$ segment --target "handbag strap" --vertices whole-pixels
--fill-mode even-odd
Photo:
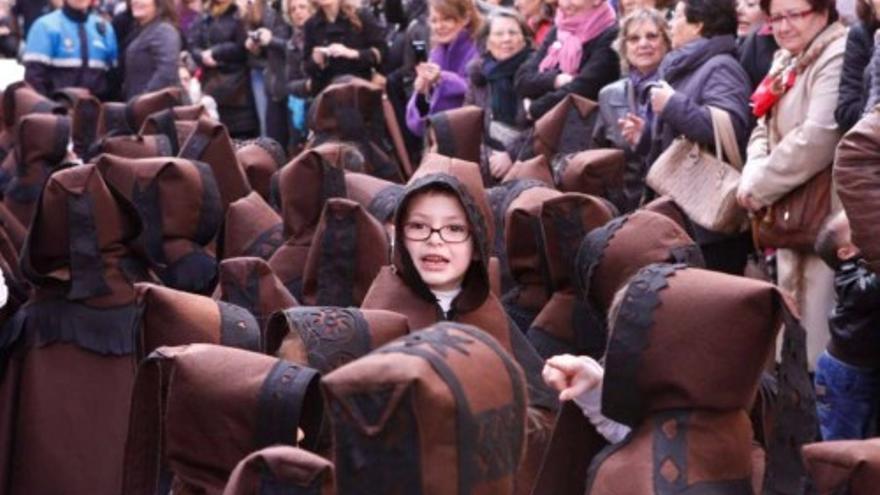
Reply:
[[[712,118],[714,138],[715,138],[716,155],[719,161],[723,161],[721,154],[723,149],[724,156],[728,158],[730,165],[741,171],[743,167],[743,163],[732,122],[729,113],[726,111],[712,106],[708,106]]]

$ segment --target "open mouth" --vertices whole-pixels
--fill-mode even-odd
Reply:
[[[435,254],[431,254],[420,257],[420,263],[423,268],[429,271],[440,271],[446,268],[449,263],[448,259],[440,255]]]

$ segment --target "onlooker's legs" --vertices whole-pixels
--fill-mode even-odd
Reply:
[[[285,151],[288,151],[289,129],[288,127],[289,117],[286,100],[278,101],[269,100],[267,105],[266,114],[266,135],[280,144]]]
[[[252,92],[254,96],[254,101],[260,128],[260,136],[267,136],[266,126],[267,100],[265,87],[263,69],[250,69],[250,77]]]
[[[819,357],[816,368],[815,381],[818,417],[823,440],[861,439],[866,438],[873,433],[877,413],[878,397],[880,393],[880,373],[875,370],[851,366],[833,357],[826,351]]]

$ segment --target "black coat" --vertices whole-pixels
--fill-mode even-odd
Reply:
[[[357,14],[362,25],[359,31],[341,11],[334,22],[329,22],[320,10],[305,23],[304,62],[305,71],[311,79],[312,94],[317,94],[338,76],[351,75],[370,80],[372,76],[372,70],[379,67],[386,55],[387,49],[383,30],[376,19],[368,9],[358,9]],[[359,52],[358,59],[327,58],[324,68],[317,65],[312,58],[313,48],[328,46],[334,43],[340,43]]]
[[[232,4],[224,13],[216,17],[204,13],[194,24],[189,34],[189,46],[193,59],[203,68],[203,77],[202,84],[204,91],[217,101],[220,119],[227,127],[231,135],[241,137],[256,135],[260,129],[251,92],[247,54],[244,45],[247,35],[236,5]],[[218,67],[206,67],[202,62],[202,53],[211,49],[212,56],[218,63]]]
[[[140,28],[128,45],[125,51],[125,60],[131,63],[126,64],[124,83],[124,96],[126,100],[138,95],[170,86],[179,85],[178,62],[182,44],[180,33],[170,22],[155,20]]]
[[[7,58],[15,58],[18,54],[18,48],[20,40],[15,25],[14,20],[11,16],[7,16],[0,19],[0,27],[5,27],[10,29],[10,34],[0,36],[0,57]]]
[[[737,40],[738,59],[748,75],[751,83],[751,88],[753,92],[766,76],[772,63],[774,55],[779,46],[772,34],[761,34],[756,31],[744,38]]]
[[[539,65],[546,55],[550,46],[556,41],[557,32],[555,27],[550,31],[541,46],[519,69],[516,76],[516,91],[523,98],[528,98],[532,100],[529,112],[532,118],[536,120],[552,108],[569,93],[574,93],[592,100],[596,102],[600,90],[606,85],[620,78],[620,62],[617,52],[611,47],[617,37],[619,30],[616,26],[608,29],[596,38],[583,45],[581,62],[579,68],[579,72],[570,83],[560,89],[554,89],[555,77],[561,73],[558,69],[540,72]]]
[[[876,29],[859,22],[850,27],[847,38],[835,117],[841,132],[846,132],[861,118],[867,101],[870,88],[869,74],[866,73],[874,50],[874,33]]]
[[[265,84],[267,95],[273,102],[286,101],[288,94],[287,85],[288,81],[287,54],[287,46],[292,34],[292,27],[286,22],[281,14],[274,10],[267,10],[263,17],[263,26],[271,31],[272,35],[271,41],[265,48],[267,63],[264,73]]]
[[[880,282],[879,277],[860,262],[844,262],[836,272],[834,282],[836,297],[836,303],[829,320],[831,339],[829,346],[829,352],[838,359],[853,366],[872,368],[880,367],[880,312]]]
[[[709,105],[726,111],[730,117],[743,160],[749,135],[751,114],[749,106],[750,88],[748,76],[737,60],[735,38],[731,35],[722,35],[695,40],[667,54],[659,69],[660,78],[669,83],[675,90],[675,94],[671,97],[651,128],[651,132],[643,135],[636,152],[640,154],[647,152],[647,163],[652,164],[671,144],[675,138],[683,135],[692,141],[713,149],[715,140]],[[712,232],[695,225],[693,235],[698,244],[702,246],[728,239],[729,236]]]

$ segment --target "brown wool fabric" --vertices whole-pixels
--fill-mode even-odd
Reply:
[[[324,89],[314,100],[310,107],[309,116],[309,127],[314,133],[309,146],[339,142],[350,142],[360,151],[364,159],[364,172],[383,179],[398,183],[403,182],[404,173],[391,143],[388,127],[383,109],[383,94],[381,88],[359,78],[344,78]]]
[[[270,196],[270,183],[272,175],[287,163],[286,154],[282,147],[274,140],[266,138],[258,138],[253,140],[242,143],[235,151],[236,157],[241,164],[252,188],[268,201]]]
[[[183,144],[180,148],[179,157],[208,163],[213,171],[219,188],[224,212],[228,205],[238,199],[247,195],[252,189],[243,168],[236,157],[232,141],[226,128],[223,124],[208,117],[201,117],[197,122],[195,130]]]
[[[626,297],[632,298],[622,305],[613,327],[606,358],[606,391],[632,386],[641,397],[646,412],[677,408],[738,409],[748,410],[753,402],[762,370],[773,349],[781,318],[780,295],[776,288],[768,283],[696,268],[674,268],[670,265],[651,265],[638,273],[629,284]],[[635,313],[641,309],[649,311],[651,324],[644,335],[629,335],[638,331],[629,321],[646,315]],[[614,401],[615,395],[606,393],[603,397],[603,413],[612,417],[606,405]],[[620,361],[636,351],[638,364]],[[635,382],[622,382],[623,376],[634,378]],[[679,349],[690,349],[684,353],[675,353]]]
[[[80,157],[85,157],[88,153],[89,149],[97,139],[98,126],[102,103],[87,90],[83,88],[65,88],[55,92],[53,99],[62,103],[67,109],[67,113],[72,119],[72,131],[73,151]]]
[[[578,406],[572,401],[561,402],[553,427],[544,458],[545,462],[541,465],[532,494],[584,495],[585,491],[587,471],[593,459],[607,444],[605,438],[597,432]]]
[[[868,495],[876,493],[880,482],[880,439],[875,438],[864,440],[830,441],[810,444],[803,447],[804,462],[817,490],[818,495],[835,495],[843,493],[850,495]]]
[[[348,199],[356,201],[381,223],[391,222],[395,210],[404,190],[402,185],[374,177],[366,174],[346,171],[345,180]]]
[[[429,132],[433,132],[437,153],[442,155],[476,163],[481,163],[481,148],[483,140],[484,112],[482,108],[475,106],[467,106],[434,114],[428,118]]]
[[[694,493],[752,494],[752,430],[747,414],[741,410],[714,412],[706,410],[657,412],[639,425],[632,436],[622,443],[601,452],[590,466],[586,495],[683,493],[686,489]]]
[[[101,139],[97,147],[99,152],[133,159],[163,157],[170,157],[174,155],[170,142],[166,136],[157,134],[155,135],[125,135],[106,137]]]
[[[699,251],[695,243],[679,225],[661,214],[641,210],[617,219],[593,231],[584,238],[577,255],[575,280],[582,298],[588,300],[604,314],[610,307],[615,294],[639,269],[652,263],[683,261],[693,258]]]
[[[310,305],[360,306],[369,288],[382,266],[388,264],[390,249],[384,227],[356,202],[341,198],[330,198],[325,205],[308,254],[303,276],[303,302]]]
[[[263,449],[251,454],[240,462],[233,471],[222,495],[262,495],[269,490],[277,490],[283,493],[294,495],[336,495],[333,464],[328,460],[300,448],[283,446],[276,446]]]
[[[182,101],[182,89],[169,87],[149,93],[138,96],[126,103],[112,102],[106,102],[102,104],[101,115],[97,131],[100,136],[115,135],[133,135],[142,127],[144,122],[151,114],[179,105]]]
[[[689,232],[691,227],[686,215],[670,196],[661,196],[642,206],[640,209],[649,211],[663,215],[671,219],[681,227]]]
[[[20,81],[7,86],[3,92],[3,115],[5,132],[10,132],[14,137],[14,130],[24,116],[33,113],[40,113],[65,114],[64,106],[47,98],[39,93],[24,81]]]
[[[281,358],[313,368],[325,374],[361,357],[378,348],[409,333],[410,329],[406,316],[390,311],[324,306],[320,307],[296,307],[277,312],[272,316],[267,330],[268,342],[267,351],[274,353]]]
[[[335,444],[336,484],[340,493],[408,493],[439,494],[462,493],[513,494],[515,474],[525,448],[526,387],[522,372],[513,359],[490,337],[476,328],[452,323],[442,323],[397,340],[327,375],[322,381],[333,424]],[[392,475],[388,466],[395,466]]]
[[[523,192],[511,202],[505,215],[505,234],[507,258],[513,279],[516,284],[514,303],[518,306],[537,311],[547,302],[553,289],[551,283],[541,232],[541,210],[544,203],[552,199],[561,197],[562,193],[554,189],[543,187],[534,187]]]
[[[833,177],[837,193],[844,207],[850,224],[852,241],[860,250],[873,271],[880,272],[880,239],[876,227],[880,221],[880,197],[877,192],[877,185],[880,180],[878,173],[880,162],[877,158],[880,151],[880,112],[875,108],[857,123],[841,140],[837,149],[833,170]]]
[[[134,207],[127,200],[112,193],[95,166],[87,164],[58,171],[50,177],[43,191],[22,255],[22,268],[25,275],[39,290],[64,293],[68,299],[82,301],[91,306],[105,307],[131,303],[135,297],[130,279],[133,274],[123,274],[121,266],[124,260],[133,255],[130,248],[141,233],[142,225]]]
[[[3,203],[22,225],[30,225],[41,189],[54,171],[64,166],[72,156],[68,151],[71,133],[71,122],[68,117],[50,114],[32,114],[22,118],[16,129],[17,138],[13,152],[8,155],[3,170],[10,175],[11,179],[4,192]]]
[[[0,324],[4,324],[16,312],[19,307],[27,301],[32,291],[30,287],[27,283],[21,270],[19,256],[20,249],[15,246],[8,233],[6,227],[0,226],[0,270],[2,270],[5,282],[8,292],[8,299],[6,304],[0,311]]]
[[[173,476],[172,489],[175,493],[221,494],[237,464],[252,452],[274,445],[296,446],[297,427],[306,433],[302,444],[307,447],[313,443],[319,429],[323,410],[319,386],[319,375],[313,370],[257,353],[213,345],[193,344],[179,347],[161,347],[140,364],[133,394],[131,425],[126,445],[123,494],[153,494],[165,469]]]
[[[172,87],[169,87],[140,95],[129,102],[131,121],[131,129],[137,131],[142,127],[144,122],[150,115],[162,110],[175,107],[182,104],[183,100],[183,92],[182,88]]]
[[[125,103],[117,102],[103,102],[102,105],[98,127],[98,135],[104,137],[114,135],[131,135],[135,133],[135,129],[132,128],[130,109]]]
[[[544,155],[540,154],[528,160],[515,162],[512,167],[504,177],[502,181],[503,183],[519,180],[535,180],[539,181],[549,188],[555,188],[553,173],[547,159]]]
[[[129,159],[105,154],[96,159],[98,169],[113,188],[135,204],[145,226],[144,245],[156,272],[166,285],[180,289],[205,294],[210,292],[216,273],[216,260],[211,244],[218,232],[222,219],[220,192],[208,164],[176,158]]]
[[[280,215],[274,211],[257,192],[253,191],[246,196],[232,203],[226,211],[226,219],[223,228],[223,237],[222,252],[224,258],[228,258],[244,256],[253,256],[268,260],[284,241],[283,232],[283,223]]]
[[[216,344],[259,352],[263,349],[261,328],[254,316],[243,307],[223,301],[217,301],[207,297],[149,283],[136,284],[138,304],[143,314],[140,323],[139,340],[137,350],[139,360],[147,356],[152,352],[162,346],[175,346],[196,343]]]
[[[381,310],[363,310],[352,307],[344,308],[333,306],[305,306],[277,312],[270,321],[267,330],[267,351],[292,362],[313,368],[324,374],[366,355],[373,350],[410,332],[407,320],[403,315],[394,312]],[[315,452],[331,457],[333,445],[328,417],[323,427]]]
[[[0,203],[0,225],[7,235],[15,248],[16,252],[20,252],[27,234],[27,230],[23,225],[1,201]]]
[[[199,104],[190,106],[177,106],[159,111],[151,114],[146,118],[139,130],[138,134],[142,136],[159,134],[167,137],[176,156],[180,148],[195,130],[199,119],[209,117],[203,106]]]
[[[545,358],[565,352],[599,356],[604,350],[604,339],[575,295],[572,283],[572,273],[578,248],[584,236],[594,229],[603,225],[613,217],[615,212],[602,199],[578,193],[566,193],[543,202],[540,212],[540,219],[542,258],[546,264],[543,275],[549,278],[549,288],[553,293],[527,329],[527,336],[540,355]]]
[[[280,171],[278,180],[282,214],[284,224],[283,235],[286,240],[269,259],[269,264],[295,297],[302,297],[302,280],[309,249],[325,204],[330,198],[347,196],[343,169],[352,161],[352,147],[339,143],[323,145],[305,151]]]
[[[583,144],[584,135],[592,135],[586,130],[591,130],[593,121],[595,117],[591,115],[597,107],[596,103],[583,97],[569,93],[555,106],[535,122],[532,144],[535,154],[542,154],[551,164],[557,153],[576,152]]]
[[[299,305],[297,301],[283,285],[268,265],[265,260],[253,257],[228,258],[220,263],[217,288],[213,297],[246,309],[255,317],[261,329],[265,329],[269,319],[273,313]]]
[[[137,312],[131,278],[135,273],[122,273],[123,267],[138,263],[129,247],[140,233],[141,225],[131,205],[111,193],[93,165],[83,165],[56,172],[46,184],[36,210],[31,231],[23,248],[21,265],[24,274],[37,290],[33,298],[18,312],[18,317],[7,325],[0,340],[0,439],[0,491],[11,494],[52,493],[119,493],[123,466],[121,460],[127,428],[132,384],[133,327]],[[6,273],[11,298],[15,297],[13,272]],[[7,259],[8,248],[0,249],[3,259]]]
[[[579,192],[604,198],[619,206],[624,201],[623,194],[623,173],[625,165],[624,151],[617,149],[593,149],[561,157],[557,173],[559,190],[570,192]]]
[[[606,202],[598,197],[577,193],[565,193],[558,197],[547,200],[541,205],[540,220],[544,251],[553,290],[569,289],[573,288],[572,273],[576,255],[583,237],[593,230],[602,226],[616,216],[616,211]]]

